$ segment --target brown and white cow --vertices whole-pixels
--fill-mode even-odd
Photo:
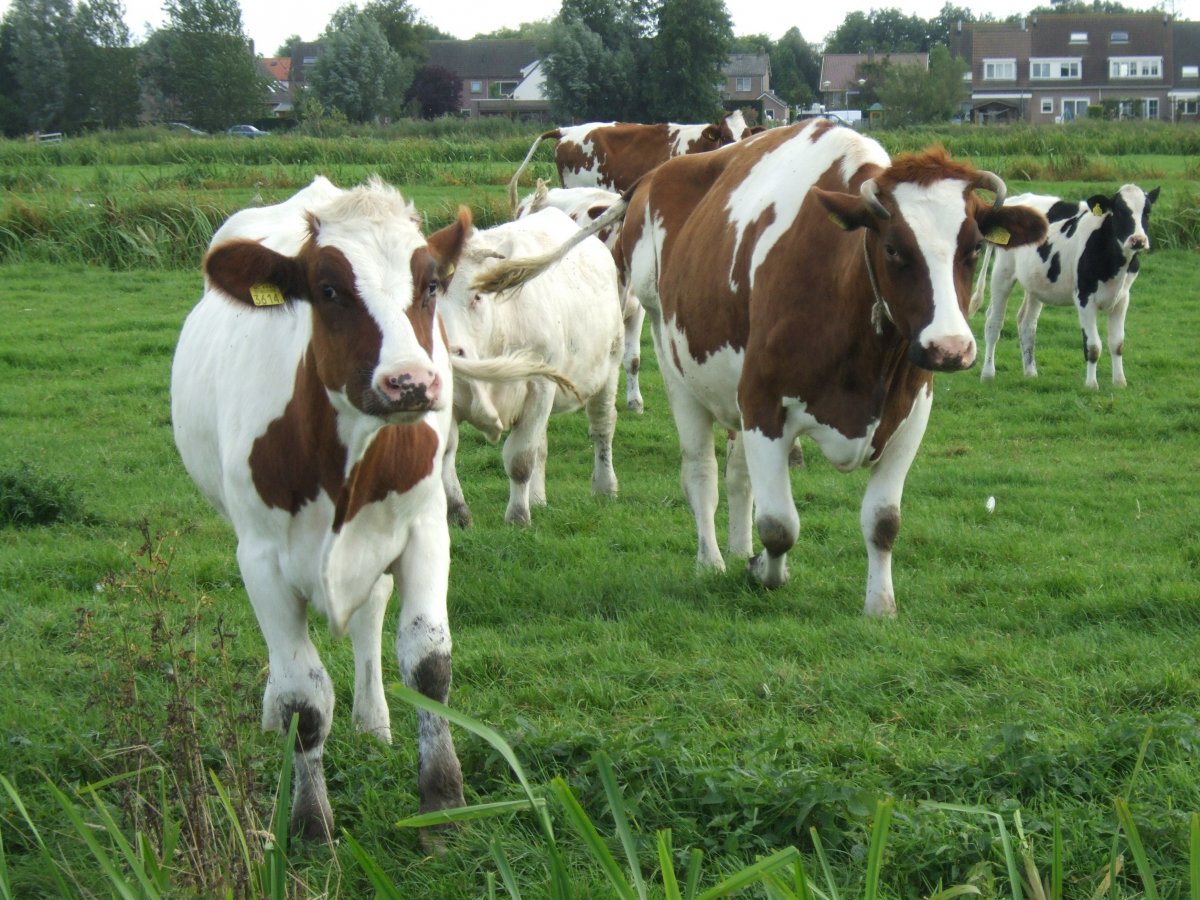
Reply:
[[[382,678],[380,629],[394,585],[402,600],[396,648],[404,681],[425,695],[445,703],[451,683],[451,642],[446,607],[450,547],[441,472],[454,388],[451,359],[436,310],[471,228],[468,212],[426,240],[416,211],[395,190],[377,181],[346,192],[319,178],[283,204],[236,213],[216,233],[204,263],[206,291],[183,325],[172,368],[171,401],[175,440],[187,470],[207,498],[235,529],[239,567],[269,652],[269,675],[263,699],[263,728],[287,731],[293,713],[299,716],[292,826],[305,837],[328,838],[333,826],[321,764],[333,711],[335,690],[307,631],[307,608],[324,615],[334,635],[350,634],[355,660],[353,719],[358,728],[389,742],[390,725]],[[419,791],[422,810],[438,810],[463,803],[461,771],[446,721],[419,711]]]
[[[1046,219],[1036,210],[1001,205],[1005,187],[997,177],[952,160],[940,148],[891,160],[877,143],[851,130],[819,121],[770,131],[751,141],[664,163],[630,192],[621,235],[621,259],[651,322],[659,364],[680,438],[683,481],[699,533],[699,564],[724,568],[713,525],[718,495],[713,423],[740,433],[727,458],[730,554],[750,556],[753,520],[765,549],[750,561],[750,570],[769,588],[787,581],[786,554],[796,541],[799,523],[788,474],[788,452],[798,434],[808,434],[838,470],[872,469],[859,516],[869,559],[864,611],[875,616],[895,614],[890,555],[899,529],[903,484],[924,432],[932,403],[932,372],[961,370],[973,364],[977,348],[965,316],[976,259],[985,240],[1007,240],[1008,247],[1039,241],[1046,232]],[[497,285],[538,270],[543,261],[495,273]],[[996,204],[986,204],[974,194],[978,187],[996,192]]]
[[[562,187],[596,187],[621,193],[630,188],[641,176],[668,159],[683,155],[707,152],[741,140],[764,129],[747,126],[742,112],[738,109],[712,124],[643,124],[612,122],[601,122],[562,127],[546,131],[536,139],[509,184],[510,206],[515,209],[518,180],[541,142],[548,139],[556,140],[555,161]]]

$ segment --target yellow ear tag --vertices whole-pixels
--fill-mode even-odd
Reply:
[[[1097,204],[1092,208],[1092,212],[1095,216],[1099,217],[1104,214],[1099,204]]]
[[[445,277],[448,278],[452,277],[456,271],[456,267],[454,264],[450,264],[447,268]]]
[[[285,304],[285,299],[281,291],[274,284],[260,283],[251,286],[249,290],[254,305],[258,307],[281,305]]]
[[[1009,242],[1011,238],[1011,233],[1002,227],[995,227],[985,235],[985,240],[997,245],[1006,246]]]
[[[833,223],[843,230],[850,230],[849,225],[844,219],[837,214],[831,212],[828,216]]]

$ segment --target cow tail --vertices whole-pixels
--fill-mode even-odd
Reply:
[[[974,315],[982,305],[985,292],[989,266],[995,250],[994,244],[987,241],[981,262],[978,268],[978,274],[976,284],[971,296],[967,314],[968,318]]]
[[[559,388],[571,394],[582,404],[583,398],[571,380],[551,366],[536,354],[530,351],[518,351],[504,356],[476,359],[457,357],[450,358],[454,374],[473,380],[495,383],[507,383],[525,381],[531,378],[544,378],[551,381]]]
[[[542,134],[536,138],[516,172],[509,181],[508,192],[511,213],[515,215],[517,207],[517,194],[519,177],[529,163],[537,148],[543,140],[551,138],[557,140],[561,138],[561,133],[559,129],[553,129]]]
[[[572,250],[584,241],[623,219],[628,209],[629,201],[627,196],[623,196],[604,213],[554,251],[543,255],[519,259],[501,260],[476,276],[469,288],[478,292],[496,294],[519,287],[542,273],[561,260]]]

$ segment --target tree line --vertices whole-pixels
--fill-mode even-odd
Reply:
[[[877,61],[863,68],[859,104],[883,103],[899,122],[934,121],[952,116],[963,98],[963,61],[952,58],[946,46],[956,23],[992,20],[947,2],[937,16],[926,20],[894,8],[850,13],[833,32],[814,43],[793,26],[777,42],[764,35],[735,36],[724,0],[563,0],[557,16],[476,37],[534,39],[543,65],[552,117],[561,122],[618,119],[629,121],[709,121],[721,111],[716,87],[731,53],[752,53],[770,58],[773,91],[788,104],[805,107],[820,98],[820,54],[874,52]],[[0,23],[0,130],[6,135],[125,127],[144,121],[185,121],[205,131],[264,118],[268,79],[256,64],[243,24],[239,0],[164,0],[165,24],[134,45],[120,0],[14,0]],[[323,47],[293,115],[297,120],[336,117],[359,123],[406,116],[432,117],[457,112],[460,75],[429,64],[425,41],[452,38],[424,21],[407,0],[369,0],[363,6],[347,5],[336,10],[318,39]],[[1090,0],[1034,9],[1038,13],[1133,11],[1112,0]],[[892,66],[888,53],[929,52],[929,66]],[[293,35],[276,53],[288,56],[301,38]]]

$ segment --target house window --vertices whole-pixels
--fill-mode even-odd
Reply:
[[[1181,78],[1196,78],[1200,77],[1200,66],[1194,65],[1183,65],[1181,72]]]
[[[735,92],[743,93],[747,93],[752,90],[750,77],[738,76],[740,77],[735,77]]]
[[[472,80],[470,83],[470,94],[483,94],[483,82],[480,80]]]
[[[1131,119],[1135,117],[1135,111],[1134,107],[1135,101],[1131,100],[1121,100],[1118,104],[1118,118],[1122,120]]]
[[[489,84],[489,98],[494,99],[510,98],[513,92],[518,86],[518,81],[496,81]]]
[[[1052,114],[1054,107],[1053,98],[1042,98],[1040,109],[1042,114]]]
[[[1081,76],[1081,61],[1077,59],[1044,59],[1030,61],[1030,78],[1034,80],[1078,80]]]
[[[1161,78],[1162,66],[1162,57],[1114,57],[1109,60],[1110,68],[1109,72],[1110,78],[1117,79],[1148,78]]]
[[[983,64],[983,80],[1002,80],[1011,81],[1016,79],[1016,59],[984,59]]]
[[[1088,44],[1088,32],[1072,32],[1070,35],[1070,44]]]
[[[1147,98],[1144,100],[1145,116],[1148,119],[1159,119],[1159,102],[1158,98]]]
[[[1130,40],[1128,31],[1113,31],[1110,35],[1110,44],[1127,44]]]
[[[1089,100],[1085,98],[1064,98],[1062,101],[1062,122],[1086,119],[1089,104]]]
[[[1198,100],[1194,98],[1192,99],[1186,99],[1180,102],[1180,113],[1183,115],[1193,116],[1197,114],[1198,108]]]

